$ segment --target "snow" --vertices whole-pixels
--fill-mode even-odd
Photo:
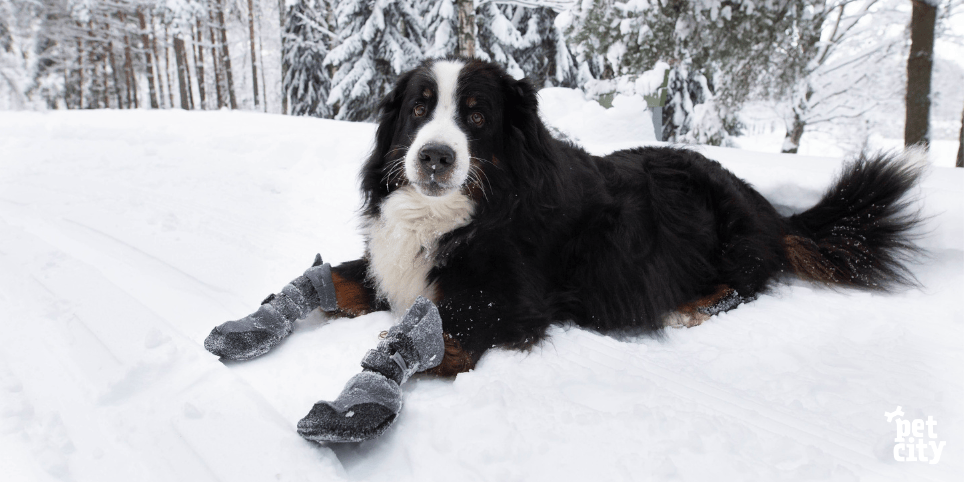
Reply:
[[[54,112],[0,112],[0,432],[0,469],[8,481],[89,480],[725,480],[955,480],[964,468],[964,369],[961,294],[964,272],[964,170],[934,166],[920,187],[921,209],[929,219],[922,242],[931,256],[912,267],[924,287],[888,294],[824,289],[797,281],[695,328],[669,330],[664,337],[608,336],[569,327],[554,328],[551,339],[528,352],[494,350],[474,370],[450,380],[416,376],[404,386],[405,404],[398,424],[377,441],[328,448],[301,440],[294,427],[317,400],[333,400],[393,319],[386,313],[329,322],[314,314],[299,322],[292,337],[264,358],[224,365],[201,347],[212,326],[253,312],[259,301],[304,271],[318,251],[332,264],[359,256],[357,170],[371,146],[374,125],[240,112],[124,111]],[[840,167],[840,159],[704,147],[699,149],[752,183],[783,210],[798,210],[813,204]],[[597,154],[638,144],[653,130],[646,114],[634,126],[619,104],[609,111],[559,88],[543,90],[544,118]],[[883,416],[900,405],[908,420],[933,417],[938,440],[948,442],[938,464],[894,461],[895,426]]]
[[[606,109],[594,100],[587,100],[581,90],[552,87],[543,89],[539,93],[543,121],[577,143],[589,147],[595,147],[599,153],[637,146],[643,141],[654,142],[655,136],[651,112],[642,96],[617,94],[614,98],[610,109]]]

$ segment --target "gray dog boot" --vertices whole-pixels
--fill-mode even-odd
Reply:
[[[295,321],[304,317],[313,310],[320,307],[327,312],[337,308],[334,284],[332,280],[330,263],[323,263],[320,254],[315,257],[313,265],[305,273],[282,288],[280,293],[269,295],[256,312],[239,320],[227,322],[213,329],[204,342],[204,346],[208,351],[225,359],[236,360],[246,360],[264,354],[279,343],[291,333]]]
[[[377,347],[366,354],[361,363],[364,371],[350,379],[341,393],[333,402],[317,402],[308,415],[298,423],[298,433],[307,439],[318,442],[358,442],[375,438],[384,432],[396,418],[402,408],[402,397],[400,386],[415,373],[435,367],[441,362],[444,355],[444,344],[441,319],[437,309],[431,301],[420,296],[398,324],[394,325]]]

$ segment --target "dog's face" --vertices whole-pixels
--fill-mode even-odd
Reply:
[[[470,170],[470,143],[485,127],[485,113],[481,112],[476,100],[466,97],[459,87],[459,79],[464,63],[459,61],[439,61],[415,74],[406,86],[399,121],[404,124],[395,137],[396,145],[404,145],[410,140],[402,160],[405,178],[423,195],[439,196],[460,188],[465,182]]]
[[[475,198],[486,190],[493,170],[498,170],[506,145],[506,106],[526,104],[513,98],[530,95],[535,113],[535,92],[523,81],[516,81],[495,65],[473,60],[436,60],[426,62],[399,78],[394,90],[382,103],[375,149],[364,174],[364,188],[371,202],[405,185],[411,185],[423,196],[439,197],[460,191]]]

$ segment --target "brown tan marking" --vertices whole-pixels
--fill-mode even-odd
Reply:
[[[708,296],[687,303],[680,306],[673,312],[664,317],[664,325],[676,328],[689,327],[697,326],[708,320],[711,316],[717,314],[711,312],[712,308],[725,298],[734,294],[734,290],[725,285],[720,285],[714,293]]]
[[[472,354],[462,349],[461,344],[453,337],[446,333],[442,333],[445,340],[445,349],[442,362],[436,367],[426,371],[426,373],[444,377],[452,377],[460,373],[469,371],[475,367],[476,361]]]
[[[373,304],[371,289],[366,287],[359,282],[347,279],[340,275],[336,272],[332,270],[332,280],[335,287],[338,309],[331,312],[327,312],[328,316],[343,316],[351,318],[369,313]]]
[[[800,236],[788,235],[784,237],[784,244],[788,260],[797,275],[809,281],[824,283],[838,283],[842,281],[837,269],[824,258],[819,251],[820,247],[812,240]]]

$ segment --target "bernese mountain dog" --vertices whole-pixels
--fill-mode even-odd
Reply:
[[[794,275],[819,283],[879,290],[914,281],[905,264],[916,251],[911,234],[919,219],[907,197],[922,173],[918,152],[862,157],[851,161],[815,207],[789,217],[781,215],[761,194],[719,164],[688,148],[642,147],[596,157],[568,141],[554,137],[540,119],[537,92],[528,81],[514,79],[496,65],[475,59],[428,60],[402,76],[380,105],[375,147],[360,173],[367,247],[364,257],[331,268],[338,306],[329,316],[356,316],[387,308],[401,314],[421,295],[436,303],[445,337],[444,360],[432,372],[449,376],[468,370],[492,347],[526,348],[542,340],[553,323],[571,323],[587,329],[653,331],[669,324],[690,326],[754,298],[783,276]]]

